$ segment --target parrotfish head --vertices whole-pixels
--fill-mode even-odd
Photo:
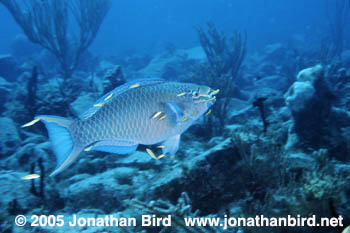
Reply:
[[[186,115],[191,116],[192,119],[195,120],[205,113],[211,106],[215,103],[216,99],[215,95],[220,91],[218,90],[214,90],[207,86],[192,84],[188,86],[188,90],[185,92],[187,93],[181,104],[179,104],[183,106],[183,110],[185,114]]]

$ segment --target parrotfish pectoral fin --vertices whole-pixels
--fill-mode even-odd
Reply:
[[[169,154],[173,155],[178,151],[179,147],[180,139],[181,135],[179,134],[171,137],[167,140],[162,143],[165,146],[162,150],[164,154]]]
[[[168,111],[172,114],[170,114],[172,118],[173,120],[174,118],[175,123],[179,123],[180,122],[184,119],[184,115],[179,106],[176,104],[172,102],[168,102],[167,105]]]
[[[49,175],[52,176],[56,175],[69,166],[75,160],[82,150],[83,148],[76,147],[73,141],[70,128],[75,121],[56,116],[48,116],[44,115],[42,116],[37,116],[36,119],[40,119],[45,125],[48,131],[49,136],[54,153],[57,161],[57,165],[54,171]]]

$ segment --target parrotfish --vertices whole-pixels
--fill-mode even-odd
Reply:
[[[157,157],[149,148],[147,152],[157,159],[169,154],[173,156],[178,151],[181,134],[187,129],[214,104],[218,90],[213,90],[209,87],[190,83],[171,82],[160,79],[142,79],[127,83],[118,87],[100,98],[85,112],[77,119],[70,119],[56,116],[44,115],[36,116],[33,121],[22,126],[26,127],[32,125],[39,121],[43,122],[47,128],[50,141],[57,161],[57,165],[51,176],[58,174],[70,165],[83,150],[87,151],[92,150],[121,154],[126,154],[134,152],[139,144],[146,145],[157,145],[164,152]]]

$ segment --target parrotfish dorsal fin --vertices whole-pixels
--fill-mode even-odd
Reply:
[[[83,120],[87,119],[96,113],[105,104],[111,101],[119,95],[123,93],[132,89],[144,86],[165,82],[166,80],[159,78],[150,78],[146,79],[139,79],[129,82],[117,87],[113,90],[107,93],[96,101],[89,109],[79,116],[80,119]]]

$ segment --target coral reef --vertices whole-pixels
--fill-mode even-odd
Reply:
[[[326,148],[330,150],[331,154],[339,159],[345,159],[344,154],[347,150],[342,143],[345,139],[339,139],[339,135],[341,135],[341,128],[348,127],[349,123],[350,122],[345,119],[347,114],[339,109],[334,108],[334,104],[336,96],[332,91],[329,84],[326,79],[322,65],[317,65],[317,66],[300,71],[297,77],[297,81],[293,84],[285,95],[285,100],[291,111],[294,120],[293,123],[293,129],[299,138],[299,146],[303,146],[305,148],[311,148],[315,149],[320,148]]]
[[[0,144],[0,158],[3,158],[10,155],[16,151],[18,147],[21,143],[21,139],[18,131],[16,126],[14,122],[11,118],[3,117],[1,117],[0,120],[1,129],[0,134],[0,139],[1,137]]]
[[[183,232],[199,233],[212,232],[220,232],[208,227],[207,228],[195,226],[190,229],[185,225],[183,218],[186,217],[193,217],[198,216],[199,211],[192,212],[191,200],[186,192],[182,192],[178,200],[176,206],[170,203],[162,200],[152,201],[148,203],[143,202],[136,199],[129,200],[130,205],[138,209],[146,214],[155,214],[156,216],[163,217],[171,216],[173,225],[171,227],[170,231]],[[164,228],[159,232],[168,232],[169,229]]]
[[[220,227],[185,227],[183,217],[252,217],[263,214],[269,217],[301,216],[344,217],[344,226],[350,224],[349,154],[350,150],[350,53],[344,43],[334,57],[319,44],[310,47],[302,36],[292,44],[278,43],[264,45],[260,51],[246,52],[247,40],[245,33],[237,32],[229,39],[210,23],[207,28],[197,28],[201,46],[181,50],[169,44],[165,52],[153,54],[130,52],[112,57],[89,54],[85,64],[73,71],[75,55],[68,51],[66,55],[72,59],[65,68],[61,65],[68,78],[63,77],[55,68],[57,61],[49,57],[45,51],[20,37],[15,39],[12,56],[0,56],[0,99],[4,103],[0,108],[0,207],[4,210],[0,214],[0,232],[232,232],[277,232],[342,232],[342,228],[267,228],[233,227],[225,231]],[[132,154],[118,155],[94,151],[84,151],[71,168],[54,177],[46,176],[47,172],[52,171],[56,165],[50,143],[41,123],[29,128],[19,127],[39,114],[52,114],[76,118],[105,93],[128,81],[155,76],[161,76],[169,80],[204,84],[220,90],[212,115],[208,112],[182,136],[181,148],[176,155],[155,160],[145,152],[145,146],[141,146]],[[116,216],[135,217],[138,222],[142,214],[155,215],[161,217],[172,216],[173,223],[172,227],[157,226],[144,228],[140,226],[121,228],[100,227],[92,228],[47,227],[33,228],[28,226],[21,228],[14,226],[13,218],[18,214],[31,215],[51,215],[64,214],[67,220],[72,219],[73,215],[101,217],[111,214]],[[36,14],[42,17],[44,6],[53,11],[53,2],[63,7],[68,1],[35,1],[39,10]],[[40,178],[35,180],[21,180],[28,173],[40,174]],[[103,8],[83,13],[103,16],[107,9]],[[95,36],[91,30],[85,37],[84,46]],[[99,18],[94,26],[95,34],[103,18]],[[93,3],[87,0],[81,0],[74,3]],[[91,6],[81,5],[85,10]],[[37,63],[44,60],[45,65]],[[3,4],[10,1],[0,0]]]

